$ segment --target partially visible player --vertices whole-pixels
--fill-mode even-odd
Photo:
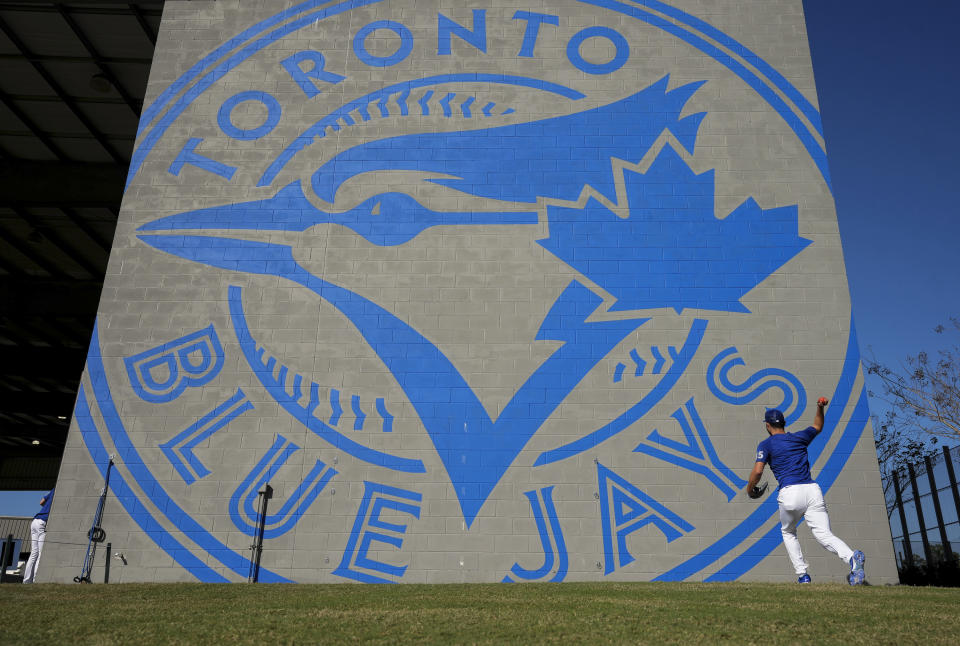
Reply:
[[[31,524],[31,551],[24,571],[23,584],[29,584],[34,583],[35,576],[39,563],[45,539],[46,530],[45,529],[49,515],[55,491],[54,488],[40,500],[41,509],[35,516]]]
[[[786,433],[784,414],[778,409],[767,410],[764,417],[764,425],[769,436],[758,444],[756,462],[747,485],[748,496],[758,499],[766,489],[757,487],[765,466],[769,463],[780,489],[778,496],[779,512],[783,542],[800,583],[811,583],[797,534],[797,526],[801,519],[805,519],[817,541],[827,550],[838,555],[851,569],[846,579],[851,586],[864,583],[864,552],[852,550],[830,531],[829,518],[820,486],[811,478],[807,448],[824,426],[824,410],[829,401],[824,396],[817,401],[817,410],[813,424],[802,431]]]

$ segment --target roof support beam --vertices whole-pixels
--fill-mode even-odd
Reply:
[[[8,94],[0,90],[0,103],[3,103],[26,128],[58,159],[62,161],[68,160],[68,158],[59,146],[56,145],[19,107]]]
[[[40,446],[27,446],[22,449],[15,449],[6,446],[0,461],[0,490],[17,490],[21,491],[38,490],[48,490],[55,486],[61,460],[62,445],[55,447],[45,447],[41,444]]]
[[[93,278],[103,275],[103,270],[88,260],[66,243],[56,231],[39,223],[36,218],[21,208],[13,207],[12,211],[36,232],[42,235],[49,243],[74,264],[78,265]]]
[[[139,118],[141,113],[141,105],[132,97],[106,64],[101,56],[74,18],[68,13],[62,4],[56,4],[57,9],[63,19],[91,57],[97,67],[110,83],[133,112],[135,116]]]
[[[126,170],[114,164],[98,164],[74,162],[61,163],[18,160],[0,161],[0,205],[29,207],[34,205],[64,203],[79,207],[88,204],[120,203],[126,178]]]
[[[0,411],[9,414],[52,415],[70,417],[76,399],[76,393],[18,391],[0,390]]]
[[[109,253],[111,246],[110,241],[106,239],[92,228],[85,220],[72,209],[68,207],[61,207],[61,210],[71,222],[104,251]]]
[[[86,350],[72,348],[32,347],[23,347],[1,346],[0,351],[0,376],[9,377],[47,377],[55,372],[61,375],[79,379],[83,368],[86,356]]]
[[[69,422],[65,420],[60,424],[52,424],[41,421],[35,424],[27,423],[4,423],[0,434],[0,438],[20,437],[30,440],[34,439],[53,444],[63,444],[69,429]]]
[[[146,19],[143,10],[134,3],[129,4],[129,8],[136,18],[146,36],[150,41],[152,45],[156,45],[157,36],[156,34]]]
[[[53,280],[21,276],[16,278],[5,277],[0,279],[0,302],[4,303],[8,318],[14,314],[18,317],[27,316],[72,316],[93,317],[96,313],[103,284],[95,280],[84,281],[78,280]]]
[[[117,164],[126,167],[129,163],[94,125],[73,100],[49,73],[43,65],[35,61],[31,61],[31,65],[83,125]],[[29,58],[33,55],[17,34],[4,20],[0,17],[0,29],[22,55]]]
[[[24,55],[19,53],[0,53],[0,61],[5,60],[26,60],[30,62],[82,63],[87,65],[90,61],[90,57],[65,55],[37,54]],[[127,64],[148,65],[152,65],[152,59],[140,57],[101,57],[102,61],[112,64]]]
[[[115,5],[137,6],[146,15],[160,17],[162,13],[163,0],[71,0],[68,8],[71,13],[91,15],[105,15],[118,16],[131,14],[129,8],[123,8]],[[44,3],[39,0],[0,1],[0,10],[36,13],[49,13],[56,12],[53,1]],[[101,5],[88,7],[83,5]]]
[[[12,245],[17,253],[26,258],[35,265],[52,276],[58,278],[69,278],[68,274],[56,265],[48,260],[41,254],[36,252],[29,243],[28,241],[21,241],[20,245]],[[8,278],[0,281],[0,299],[5,295],[4,284],[10,284],[15,280],[25,280]],[[11,241],[17,238],[0,228],[0,232],[6,241]],[[7,306],[12,307],[12,303]]]

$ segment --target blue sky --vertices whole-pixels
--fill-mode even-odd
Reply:
[[[804,6],[855,319],[863,352],[891,365],[921,350],[933,351],[944,345],[944,338],[932,332],[936,325],[960,314],[960,284],[955,263],[960,249],[960,129],[956,122],[960,100],[960,42],[955,33],[960,23],[960,2],[949,0],[918,0],[908,5],[890,0],[804,0]],[[34,515],[43,492],[0,493],[0,515]],[[875,398],[870,403],[875,414],[884,410]]]
[[[804,6],[853,308],[862,351],[889,365],[919,352],[944,347],[944,338],[931,330],[960,312],[960,284],[955,263],[960,235],[960,128],[956,122],[960,85],[960,43],[955,32],[960,23],[960,3],[940,0],[921,0],[908,4],[886,0],[804,0]],[[882,403],[871,399],[874,415],[882,410]]]

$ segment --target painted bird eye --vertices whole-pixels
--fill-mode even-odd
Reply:
[[[390,193],[382,193],[372,198],[369,202],[370,214],[387,218],[399,218],[416,210],[425,208],[411,197],[405,194],[392,192]]]

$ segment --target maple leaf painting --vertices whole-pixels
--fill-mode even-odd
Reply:
[[[812,242],[798,236],[798,206],[763,209],[750,197],[723,219],[714,216],[714,170],[696,175],[669,144],[662,149],[646,173],[623,170],[630,215],[623,219],[594,198],[589,198],[583,208],[548,206],[549,238],[538,240],[539,244],[617,298],[610,311],[621,311],[672,307],[680,314],[684,308],[736,312],[750,312],[739,300]]]

